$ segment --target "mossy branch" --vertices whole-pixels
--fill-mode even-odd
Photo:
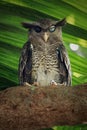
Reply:
[[[38,130],[42,128],[46,128],[59,125],[73,125],[82,124],[87,122],[87,84],[82,84],[84,85],[80,85],[73,87],[67,87],[63,86],[53,87],[52,86],[46,87],[36,87],[32,89],[32,87],[25,86],[21,86],[9,88],[0,92],[0,129],[3,130]]]

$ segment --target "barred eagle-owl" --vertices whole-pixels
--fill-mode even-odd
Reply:
[[[22,50],[21,56],[19,62],[19,77],[21,86],[24,82],[26,82],[32,85],[35,81],[36,82],[41,86],[49,86],[51,82],[53,82],[57,84],[64,84],[68,86],[71,85],[71,75],[70,62],[65,47],[63,43],[62,36],[62,26],[65,25],[66,21],[67,20],[63,19],[59,21],[55,21],[48,19],[43,19],[38,22],[32,23],[22,23],[23,27],[26,27],[24,28],[28,29],[29,35],[28,41],[25,44]]]

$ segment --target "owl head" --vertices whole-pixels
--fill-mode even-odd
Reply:
[[[65,18],[59,21],[55,21],[48,19],[43,19],[37,22],[33,23],[28,23],[24,22],[22,23],[23,27],[28,29],[29,31],[29,37],[30,41],[34,42],[32,43],[37,43],[35,42],[46,44],[44,43],[49,44],[53,44],[55,42],[61,41],[62,39],[62,34],[61,27],[65,25],[66,24],[66,20]]]

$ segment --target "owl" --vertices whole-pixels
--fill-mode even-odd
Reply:
[[[63,19],[58,21],[47,19],[42,19],[37,22],[31,23],[29,23],[23,22],[22,25],[24,28],[28,29],[28,35],[29,37],[27,41],[23,47],[20,58],[19,63],[19,75],[20,85],[22,85],[25,83],[32,84],[36,83],[41,86],[48,86],[51,84],[58,85],[62,85],[70,86],[71,84],[71,72],[70,63],[66,49],[63,43],[62,36],[62,26],[64,26],[66,22],[65,18]]]

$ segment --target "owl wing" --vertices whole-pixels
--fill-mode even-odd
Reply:
[[[21,55],[19,61],[19,66],[18,70],[19,74],[19,80],[21,85],[23,85],[24,82],[30,82],[31,78],[31,74],[32,64],[32,51],[31,47],[30,42],[27,42],[24,46],[22,50]]]
[[[67,86],[71,85],[71,71],[70,62],[68,56],[68,55],[64,46],[62,45],[64,44],[60,45],[61,46],[57,48],[57,50],[59,65],[60,74],[61,80],[60,78],[61,82],[62,83],[66,83]]]

